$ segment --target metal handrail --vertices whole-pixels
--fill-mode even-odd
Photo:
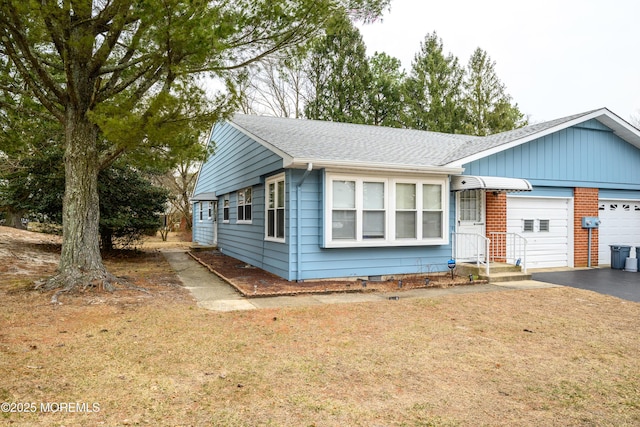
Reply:
[[[504,258],[507,263],[512,263],[516,265],[521,265],[524,273],[527,273],[527,239],[518,233],[498,232],[490,232],[491,240],[493,242],[489,259],[493,261],[498,258]]]
[[[467,242],[472,244],[475,242],[476,252],[475,250],[476,265],[479,267],[482,261],[484,263],[487,277],[490,275],[490,254],[491,240],[483,235],[475,233],[462,233],[452,232],[452,258],[456,260],[459,258],[458,249],[460,245],[459,239],[463,239]],[[485,249],[483,257],[479,250],[483,242]]]

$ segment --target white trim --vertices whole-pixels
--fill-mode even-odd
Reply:
[[[350,175],[332,172],[327,172],[325,181],[324,226],[324,247],[331,248],[364,247],[399,246],[420,246],[445,245],[449,243],[449,180],[445,176],[417,177],[385,177],[378,175]],[[355,195],[356,229],[356,240],[332,240],[333,181],[352,181],[356,183]],[[385,237],[380,239],[364,239],[363,234],[363,186],[365,182],[379,182],[384,184]],[[395,219],[396,219],[395,185],[401,183],[416,184],[416,238],[399,239],[395,237],[396,231]],[[422,213],[425,212],[422,207],[423,195],[423,184],[435,184],[441,186],[441,201],[442,225],[440,238],[422,238]]]
[[[195,192],[198,187],[199,181],[201,177],[201,172],[203,167],[206,163],[206,161],[201,161],[198,170],[197,174],[196,181],[193,188]],[[207,151],[211,143],[211,139],[216,126],[215,122],[211,127],[211,128],[207,136],[206,143],[206,149]]]
[[[602,201],[615,201],[632,202],[639,203],[640,201],[640,199],[619,198],[618,198],[607,197],[605,198],[600,198],[597,200]]]
[[[640,148],[640,131],[607,109],[603,108],[574,119],[546,129],[509,142],[468,156],[445,165],[445,167],[461,167],[465,164],[481,159],[532,141],[592,119],[596,119],[606,126],[612,129],[615,134],[629,143]]]
[[[240,189],[236,191],[236,224],[252,224],[254,215],[253,210],[253,186],[248,186]],[[248,219],[239,219],[239,214],[238,216],[240,206],[243,207],[243,217],[244,215],[244,207],[247,205],[251,206],[251,219],[247,220]],[[251,192],[251,202],[247,204],[245,200],[242,205],[240,205],[240,193],[242,192],[244,193],[248,188]]]
[[[230,223],[230,211],[231,213],[230,206],[230,197],[229,193],[227,193],[222,196],[221,202],[222,200],[222,222],[225,223]],[[224,218],[224,210],[227,209],[228,211],[227,219]],[[226,207],[224,206],[226,201],[227,204],[229,205]]]
[[[265,204],[264,227],[264,240],[267,241],[279,243],[286,243],[286,216],[287,212],[286,193],[287,195],[286,186],[286,173],[281,173],[270,177],[265,180],[264,193]],[[275,190],[274,197],[275,195],[274,222],[274,231],[277,227],[277,213],[278,209],[277,205],[278,193],[278,182],[282,181],[284,186],[284,203],[283,210],[284,208],[285,221],[283,233],[284,237],[280,238],[276,237],[268,236],[268,223],[269,201],[269,183],[275,183]]]
[[[416,174],[447,175],[455,175],[463,173],[464,169],[460,167],[438,166],[429,166],[394,164],[375,162],[361,162],[345,160],[324,160],[301,158],[292,158],[290,162],[285,162],[283,167],[287,168],[306,169],[309,163],[313,163],[315,169],[332,169],[344,173],[358,173],[365,171],[368,173],[383,173],[387,175],[391,173],[403,174]]]

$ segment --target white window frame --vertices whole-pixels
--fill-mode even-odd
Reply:
[[[198,203],[198,220],[199,222],[203,222],[203,202],[201,201],[199,202]]]
[[[349,247],[411,246],[449,245],[449,181],[446,175],[441,176],[417,177],[412,176],[404,177],[399,176],[389,177],[373,175],[352,175],[340,173],[327,172],[325,182],[324,225],[324,247],[330,248]],[[356,239],[340,239],[334,240],[332,235],[333,219],[333,181],[355,181],[356,190]],[[385,237],[378,239],[363,239],[363,182],[380,182],[384,184]],[[396,238],[396,184],[416,184],[416,238]],[[423,184],[433,184],[441,186],[441,202],[442,222],[441,237],[423,238],[422,219],[424,212],[434,212],[434,210],[423,210]]]
[[[229,194],[225,194],[222,199],[222,205],[223,223],[229,223],[230,221],[230,201]]]
[[[286,239],[286,186],[285,173],[268,178],[265,182],[265,215],[264,240],[273,242],[285,243]],[[279,209],[283,209],[284,221],[282,235],[284,237],[276,237],[278,234],[278,221],[277,214]],[[269,230],[269,211],[274,211],[274,236],[269,236],[268,232]],[[278,207],[277,204],[279,197],[278,183],[282,182],[283,192],[283,204],[282,208]],[[269,208],[270,198],[269,188],[270,184],[274,184],[274,208]]]
[[[236,216],[237,214],[236,221],[237,224],[252,224],[253,218],[253,187],[246,187],[236,192]],[[241,206],[244,210],[245,206],[251,206],[251,219],[247,220],[248,219],[240,219],[239,212]],[[251,192],[251,200],[248,204],[244,199],[242,205],[240,202],[242,192],[245,193],[245,197],[246,199],[246,194],[247,190]],[[244,211],[242,215],[244,216]]]
[[[213,212],[213,202],[211,201],[207,201],[207,220],[211,221],[212,220]]]

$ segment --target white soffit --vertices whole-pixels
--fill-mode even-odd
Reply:
[[[451,185],[451,190],[454,191],[471,190],[478,189],[490,191],[518,192],[521,191],[532,191],[532,186],[527,180],[518,178],[495,177],[489,176],[471,176],[459,175],[457,176],[452,176]]]

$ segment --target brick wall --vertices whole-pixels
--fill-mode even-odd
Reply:
[[[506,262],[506,250],[505,245],[497,241],[496,236],[491,236],[491,232],[507,232],[507,200],[506,193],[493,194],[492,192],[486,192],[486,236],[492,240],[492,254],[495,260],[499,262]]]
[[[598,201],[599,193],[597,188],[574,188],[574,267],[584,267],[588,266],[588,230],[582,228],[581,223],[584,216],[599,216],[598,205]],[[598,229],[592,229],[591,257],[591,266],[594,267],[598,265]]]

